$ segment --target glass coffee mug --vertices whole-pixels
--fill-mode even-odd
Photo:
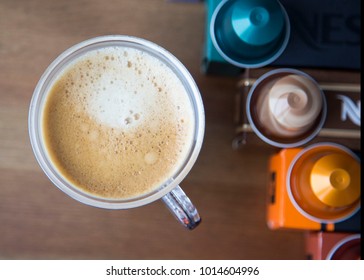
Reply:
[[[56,186],[68,195],[82,203],[96,207],[108,209],[128,209],[145,205],[161,199],[181,223],[188,229],[193,229],[200,223],[200,217],[197,210],[179,186],[194,164],[202,146],[205,124],[204,109],[200,93],[191,75],[178,59],[161,47],[144,39],[128,36],[112,35],[93,38],[80,43],[68,49],[53,61],[41,77],[36,87],[31,101],[29,115],[29,131],[31,144],[36,158],[43,171]],[[132,186],[139,188],[138,184],[145,187],[133,193]]]

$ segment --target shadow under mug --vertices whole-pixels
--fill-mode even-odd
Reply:
[[[187,175],[196,161],[202,145],[205,126],[205,119],[203,103],[197,86],[194,80],[188,71],[179,60],[163,48],[149,41],[136,37],[120,35],[110,35],[97,37],[87,40],[73,46],[65,51],[50,64],[40,79],[34,91],[29,110],[29,129],[30,141],[36,158],[40,166],[48,177],[58,188],[71,197],[85,204],[96,207],[107,209],[129,209],[145,205],[161,199],[183,226],[189,229],[195,228],[200,222],[200,217],[198,211],[180,187],[179,184]],[[115,46],[127,47],[136,49],[149,54],[153,56],[170,68],[181,81],[187,93],[193,109],[195,124],[193,136],[192,146],[180,169],[170,178],[167,178],[164,183],[154,190],[146,194],[134,198],[120,199],[113,199],[94,196],[81,190],[65,179],[48,156],[42,134],[42,121],[41,117],[46,98],[52,85],[57,79],[64,68],[68,66],[73,61],[89,51]]]

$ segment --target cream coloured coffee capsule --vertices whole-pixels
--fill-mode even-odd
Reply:
[[[272,116],[280,125],[289,130],[300,132],[298,133],[304,132],[311,127],[318,117],[321,111],[322,105],[322,99],[319,87],[311,80],[303,76],[297,75],[288,75],[275,82],[269,92],[269,109]]]
[[[256,80],[250,90],[247,98],[246,105],[247,118],[254,132],[264,141],[274,146],[284,148],[288,148],[301,146],[313,139],[319,132],[323,126],[326,118],[327,107],[324,94],[319,84],[304,72],[295,69],[284,68],[272,70],[266,73]]]

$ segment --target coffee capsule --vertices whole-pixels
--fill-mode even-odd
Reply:
[[[306,231],[304,234],[305,244],[305,248],[307,259],[314,260],[361,260],[361,235],[348,232],[334,232],[312,231]]]
[[[318,199],[325,204],[334,207],[342,207],[354,203],[360,195],[360,166],[352,157],[342,154],[330,154],[321,157],[314,165],[311,172],[310,180],[310,184],[313,192]]]
[[[313,145],[302,150],[291,163],[287,177],[287,190],[292,202],[301,213],[307,217],[322,222],[335,222],[345,220],[356,212],[360,206],[360,159],[351,151],[342,146],[331,143],[321,143]]]
[[[228,62],[236,66],[244,68],[253,68],[262,67],[274,61],[282,54],[288,43],[290,32],[290,25],[288,16],[283,6],[277,0],[224,0],[216,8],[212,16],[210,26],[210,32],[212,41],[216,49],[223,58]]]
[[[358,233],[357,235],[353,235],[346,238],[337,243],[328,254],[327,259],[330,260],[360,260],[361,258],[361,237]]]
[[[306,77],[294,74],[295,75],[288,75],[277,80],[273,85],[268,94],[269,111],[278,125],[282,127],[281,132],[283,136],[288,135],[296,135],[301,133],[309,128],[319,115],[322,107],[322,98],[315,98],[320,96],[320,90],[314,82]]]
[[[269,72],[259,78],[252,87],[249,93],[247,101],[247,113],[248,119],[255,133],[264,141],[274,146],[285,148],[303,145],[315,137],[322,127],[326,117],[326,104],[324,95],[318,84],[308,75],[300,71],[293,69],[278,69]]]

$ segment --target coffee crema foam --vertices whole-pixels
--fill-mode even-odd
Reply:
[[[182,83],[173,71],[161,61],[149,54],[136,49],[125,47],[106,47],[101,49],[90,51],[80,57],[65,68],[60,76],[53,84],[49,92],[43,109],[42,126],[46,149],[55,167],[71,184],[85,192],[100,197],[114,199],[122,199],[133,198],[151,192],[173,176],[183,165],[193,144],[195,124],[193,108],[187,92]]]

